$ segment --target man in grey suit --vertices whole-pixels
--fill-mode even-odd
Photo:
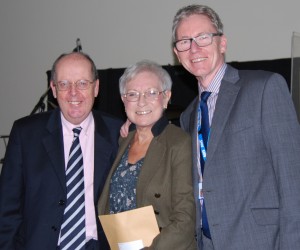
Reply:
[[[181,127],[193,136],[193,169],[194,189],[197,211],[197,222],[196,235],[198,243],[198,249],[248,250],[300,249],[300,132],[299,125],[291,98],[285,80],[278,74],[262,71],[239,71],[226,64],[224,57],[228,41],[223,33],[223,25],[216,12],[207,6],[197,5],[193,5],[181,8],[174,17],[173,26],[173,33],[174,51],[182,65],[198,79],[199,95],[182,114],[180,119]],[[207,102],[210,130],[207,149],[201,145],[201,112],[199,106],[203,92],[210,92]],[[201,151],[206,156],[204,170],[201,170]],[[208,221],[208,234],[204,230],[204,220]]]

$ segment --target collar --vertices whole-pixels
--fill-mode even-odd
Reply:
[[[62,113],[61,111],[61,119],[64,130],[65,128],[64,132],[67,134],[73,135],[73,133],[72,129],[76,127],[80,127],[82,128],[82,132],[80,133],[83,133],[87,135],[90,130],[88,129],[90,125],[93,121],[93,116],[91,112],[89,114],[84,121],[77,125],[75,125],[66,120],[66,119]]]
[[[163,113],[163,116],[155,123],[151,129],[153,136],[155,137],[161,134],[162,132],[169,123],[169,122],[166,116]],[[136,129],[136,128],[135,124],[132,123],[129,128],[129,131],[132,131]]]
[[[221,82],[224,76],[227,66],[227,65],[228,64],[224,63],[217,72],[215,76],[214,77],[206,90],[199,84],[199,93],[200,93],[199,97],[200,97],[202,92],[204,91],[213,92],[211,93],[216,93],[218,94],[220,88]]]

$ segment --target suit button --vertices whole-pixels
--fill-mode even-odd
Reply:
[[[55,231],[57,231],[57,227],[53,226],[52,225],[52,230]]]
[[[59,205],[64,205],[65,203],[65,201],[64,200],[60,200],[59,203]]]
[[[155,198],[160,198],[161,196],[161,194],[159,193],[155,193],[154,197],[155,195]]]
[[[157,215],[159,215],[159,211],[154,210],[154,213]]]

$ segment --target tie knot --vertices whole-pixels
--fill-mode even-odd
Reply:
[[[74,138],[80,137],[79,136],[79,135],[82,129],[81,127],[75,127],[77,128],[73,128]]]
[[[209,96],[210,96],[211,92],[205,91],[204,90],[201,94],[201,102],[205,102],[206,103]]]

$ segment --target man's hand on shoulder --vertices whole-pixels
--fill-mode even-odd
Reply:
[[[122,126],[120,130],[120,134],[122,138],[123,136],[123,138],[128,136],[129,128],[129,127],[131,124],[131,122],[127,119],[126,121]]]

